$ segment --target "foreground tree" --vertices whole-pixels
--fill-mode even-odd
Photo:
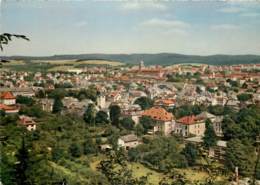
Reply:
[[[109,108],[110,119],[112,124],[116,126],[118,126],[119,122],[119,120],[121,113],[121,108],[117,105],[111,105]]]
[[[106,177],[110,183],[112,185],[146,185],[147,183],[147,176],[144,176],[137,178],[133,176],[133,171],[128,167],[127,163],[127,159],[125,154],[123,150],[119,150],[115,151],[111,151],[111,152],[107,154],[107,159],[100,162],[99,169]]]
[[[96,143],[94,143],[92,138],[86,138],[85,142],[83,144],[83,152],[85,155],[89,154],[93,154],[97,152],[97,147]]]
[[[72,157],[76,157],[76,158],[81,156],[81,149],[80,145],[76,143],[72,143],[69,148],[69,151]]]
[[[17,156],[16,154],[17,162],[15,167],[16,171],[16,181],[17,185],[25,185],[29,184],[28,178],[28,174],[27,174],[29,166],[29,154],[27,148],[26,148],[24,139],[24,137],[22,141],[22,145],[21,147],[18,151]]]
[[[95,122],[96,114],[96,110],[94,104],[89,104],[83,116],[86,123],[93,124],[94,126]]]
[[[236,166],[237,168],[238,166],[239,172],[241,175],[249,177],[253,175],[255,160],[256,162],[256,156],[255,151],[253,146],[248,143],[249,142],[243,143],[241,140],[235,139],[228,141],[226,152],[226,158],[225,163],[226,167],[232,171],[234,171]]]
[[[0,49],[3,50],[3,45],[5,45],[9,44],[10,41],[12,41],[12,38],[16,38],[25,40],[29,41],[29,37],[28,39],[25,35],[12,34],[8,33],[2,33],[4,34],[0,34]]]
[[[156,121],[154,121],[151,117],[147,116],[142,116],[140,119],[140,126],[141,124],[144,130],[144,133],[146,133],[156,125]]]
[[[35,101],[30,97],[22,96],[17,96],[16,98],[16,102],[20,104],[23,104],[28,106],[32,106],[33,105]]]
[[[159,185],[186,185],[191,184],[183,174],[181,174],[178,172],[174,170],[171,170],[171,171],[167,173],[165,177],[159,182]]]
[[[192,143],[187,143],[185,147],[182,151],[181,153],[184,155],[187,161],[189,166],[194,166],[196,163],[197,158],[198,160],[198,151],[196,145]]]
[[[55,113],[60,113],[61,112],[63,108],[63,104],[61,99],[59,98],[55,98],[54,101],[53,108],[52,112]]]
[[[217,137],[214,130],[212,122],[211,123],[210,119],[207,119],[206,122],[206,128],[203,139],[204,146],[208,149],[211,147],[217,146],[216,145],[217,141]]]

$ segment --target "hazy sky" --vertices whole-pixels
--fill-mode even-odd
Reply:
[[[27,35],[32,41],[15,40],[8,46],[6,46],[3,55],[42,55],[65,54],[96,53],[147,53],[170,52],[175,53],[209,55],[212,54],[260,54],[260,1],[245,2],[201,1],[146,1],[120,1],[54,0],[36,1],[38,0],[22,0],[18,1],[12,0],[1,1],[1,32],[7,32]]]

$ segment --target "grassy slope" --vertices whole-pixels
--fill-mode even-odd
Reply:
[[[161,173],[154,170],[150,169],[139,163],[133,162],[134,163],[129,163],[129,168],[132,169],[134,174],[132,174],[136,177],[147,176],[145,175],[149,174],[148,178],[148,182],[154,185],[158,185],[160,181],[164,176],[165,175]],[[186,168],[188,169],[175,169],[180,173],[185,175],[187,179],[194,182],[195,181],[205,180],[208,176],[209,177],[207,173],[205,172],[197,171],[190,168]],[[92,158],[90,163],[90,167],[93,171],[97,171],[97,167],[99,163],[103,158],[104,160],[104,156],[99,156],[101,157],[94,157]],[[219,177],[218,181],[219,180],[220,180],[224,177]]]

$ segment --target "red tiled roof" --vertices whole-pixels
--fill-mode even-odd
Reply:
[[[172,113],[167,112],[164,108],[158,107],[153,107],[149,109],[144,111],[142,114],[144,116],[148,116],[155,120],[162,121],[170,121],[174,118],[173,117]]]
[[[34,125],[35,124],[34,120],[30,117],[26,116],[21,116],[19,117],[20,119],[21,124],[26,125],[24,126],[29,125]]]
[[[180,124],[190,125],[196,122],[196,116],[192,115],[190,116],[185,116],[179,119],[177,122],[182,123]]]
[[[11,92],[3,92],[0,97],[2,98],[0,99],[15,99],[15,98]]]
[[[158,100],[154,103],[161,104],[159,103],[166,105],[170,105],[175,104],[175,100],[171,99],[161,99],[163,100]]]

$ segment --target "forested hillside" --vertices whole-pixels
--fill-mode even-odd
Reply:
[[[211,55],[207,56],[191,55],[186,55],[170,53],[159,53],[157,54],[90,54],[68,55],[59,55],[39,57],[22,56],[0,57],[3,59],[9,59],[9,60],[13,59],[22,60],[106,60],[117,61],[126,63],[131,64],[137,64],[140,60],[144,61],[146,65],[153,65],[157,64],[164,65],[180,64],[185,63],[196,63],[216,65],[224,65],[241,64],[260,63],[260,56],[256,55]]]

